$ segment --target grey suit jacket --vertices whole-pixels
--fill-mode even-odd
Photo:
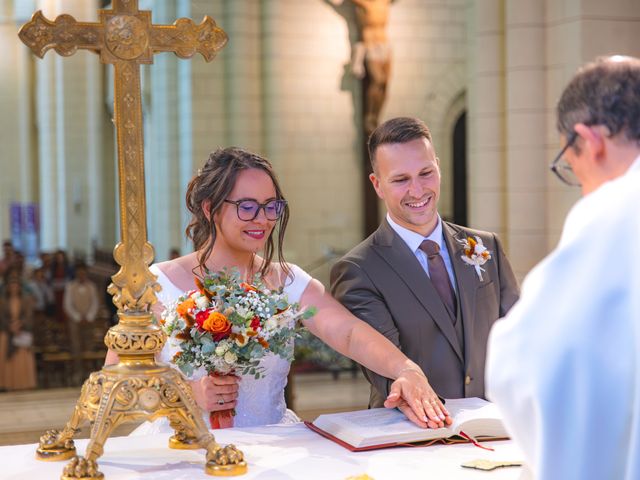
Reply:
[[[519,296],[519,288],[513,272],[496,235],[443,222],[443,234],[450,254],[457,286],[457,321],[462,328],[457,331],[451,317],[426,273],[409,247],[384,220],[377,230],[335,264],[331,271],[331,288],[333,296],[358,317],[368,323],[390,340],[423,369],[436,393],[445,398],[484,397],[484,373],[488,334],[493,323],[508,312]],[[483,267],[485,271],[480,280],[474,268],[462,262],[463,246],[456,240],[478,235],[493,256]],[[363,368],[367,378],[372,385],[370,407],[381,407],[388,393],[391,381]]]

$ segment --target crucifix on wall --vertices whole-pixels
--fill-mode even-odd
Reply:
[[[147,241],[140,72],[140,64],[152,64],[154,53],[171,52],[182,58],[189,58],[199,52],[209,62],[227,42],[227,36],[209,16],[199,25],[186,18],[179,19],[172,25],[152,25],[150,11],[139,11],[138,0],[113,0],[111,9],[99,11],[98,23],[78,22],[69,15],[61,15],[51,22],[39,11],[19,30],[20,39],[40,58],[51,48],[63,56],[70,56],[80,48],[99,54],[102,63],[113,64],[115,72],[114,109],[114,122],[116,129],[120,203],[121,240],[114,249],[114,258],[121,268],[113,277],[109,290],[118,309],[119,323],[108,331],[105,337],[106,347],[118,354],[120,361],[92,374],[84,384],[71,419],[61,431],[51,430],[41,437],[36,457],[44,461],[72,459],[65,469],[62,478],[102,479],[97,463],[109,434],[121,423],[167,417],[175,432],[168,445],[174,448],[205,449],[207,461],[205,471],[213,475],[243,474],[247,469],[242,454],[232,446],[222,448],[208,431],[189,387],[178,372],[166,365],[155,363],[155,354],[162,349],[167,336],[154,322],[149,311],[159,287],[148,267],[154,258],[153,246]],[[83,423],[91,423],[91,437],[84,457],[77,456],[73,438]]]
[[[352,74],[362,82],[362,135],[363,167],[365,175],[363,175],[364,233],[365,237],[374,231],[379,225],[378,210],[378,199],[368,180],[368,175],[371,171],[366,145],[368,138],[378,125],[382,108],[386,99],[387,88],[391,70],[391,47],[388,39],[387,30],[391,3],[395,0],[326,0],[335,7],[339,7],[348,2],[353,6],[355,15],[356,38],[352,45],[351,68]]]

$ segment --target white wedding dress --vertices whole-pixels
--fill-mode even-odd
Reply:
[[[268,354],[259,361],[265,376],[257,380],[252,376],[241,376],[239,384],[239,390],[234,427],[244,427],[283,423],[292,423],[301,421],[295,413],[287,409],[285,404],[284,391],[290,366],[289,362],[274,354]],[[292,277],[286,283],[284,289],[290,303],[299,302],[301,297],[311,278],[305,271],[293,264],[289,264]],[[168,278],[155,264],[149,268],[158,278],[158,282],[163,290],[157,295],[159,300],[166,305],[175,300],[184,293],[173,284]],[[131,433],[131,435],[146,435],[160,433],[169,433],[173,431],[166,418],[161,418],[153,422],[146,422]],[[167,343],[160,354],[159,361],[175,366],[170,361],[177,350]],[[207,373],[202,369],[194,372],[190,379],[195,380],[200,379]],[[209,426],[209,412],[202,412],[206,425]]]

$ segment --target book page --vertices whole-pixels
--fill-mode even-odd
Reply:
[[[445,405],[454,419],[451,429],[456,433],[463,431],[468,435],[474,437],[479,436],[502,437],[508,436],[502,423],[500,414],[497,408],[494,404],[478,398],[469,398],[465,399],[457,399],[447,400]]]
[[[381,408],[341,413],[321,415],[313,422],[317,427],[350,444],[355,447],[362,447],[392,443],[404,443],[451,437],[462,430],[470,436],[494,436],[499,437],[506,436],[496,407],[487,401],[477,398],[447,399],[445,405],[454,420],[453,425],[448,428],[434,429],[424,429],[415,425],[406,418],[403,413],[395,409]]]
[[[400,411],[393,409],[377,408],[368,410],[322,415],[312,423],[318,427],[356,447],[388,443],[418,441],[450,436],[454,433],[446,428],[434,430],[421,428],[410,422]]]

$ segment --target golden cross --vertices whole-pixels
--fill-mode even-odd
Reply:
[[[99,11],[100,19],[98,23],[77,22],[72,16],[64,14],[50,22],[39,10],[19,31],[19,37],[41,59],[48,50],[53,49],[62,56],[70,56],[80,49],[86,49],[99,54],[102,63],[115,65],[114,122],[116,126],[119,174],[121,230],[121,242],[114,248],[114,258],[121,267],[113,277],[109,290],[119,311],[146,312],[155,301],[155,292],[160,289],[148,267],[153,260],[153,246],[147,241],[144,181],[143,131],[139,64],[153,64],[153,54],[160,52],[173,52],[181,58],[189,58],[198,52],[209,62],[227,42],[227,36],[208,15],[199,26],[187,18],[178,19],[173,25],[152,25],[151,12],[138,10],[138,0],[114,0],[112,9]]]
[[[72,459],[65,468],[62,478],[102,480],[104,476],[98,469],[97,460],[109,435],[119,424],[135,420],[167,417],[176,434],[169,440],[172,448],[206,448],[206,473],[227,476],[246,473],[247,465],[241,452],[231,445],[222,448],[207,429],[189,385],[179,373],[165,364],[155,363],[155,356],[163,347],[166,337],[162,329],[155,323],[149,310],[160,287],[148,267],[153,259],[153,248],[147,240],[144,179],[143,135],[139,64],[152,63],[154,52],[172,52],[185,59],[199,52],[209,62],[226,43],[227,35],[207,16],[199,26],[188,19],[179,19],[172,25],[152,25],[151,12],[138,10],[138,0],[113,0],[113,9],[100,10],[100,23],[78,22],[70,15],[61,15],[51,22],[39,11],[19,31],[20,39],[41,58],[50,48],[64,56],[72,55],[78,49],[86,49],[99,54],[102,62],[114,64],[115,70],[114,120],[117,136],[120,197],[121,241],[114,249],[114,258],[122,268],[113,276],[109,289],[119,310],[119,323],[108,331],[105,337],[107,348],[119,355],[119,363],[105,366],[86,380],[70,420],[62,430],[51,430],[41,437],[36,457],[44,461]],[[73,438],[83,423],[91,423],[91,438],[86,448],[85,458],[77,456]]]

